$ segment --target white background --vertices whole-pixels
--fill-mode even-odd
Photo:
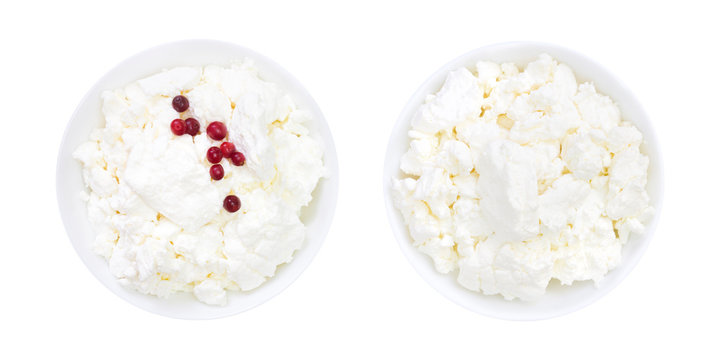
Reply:
[[[356,3],[281,1],[128,1],[4,2],[0,7],[0,78],[2,182],[0,189],[0,217],[3,229],[0,250],[0,358],[60,357],[87,358],[180,358],[211,359],[226,357],[343,358],[487,358],[506,357],[555,358],[656,357],[660,355],[717,358],[720,258],[718,168],[720,121],[720,56],[718,12],[700,2],[678,1],[666,6],[660,2],[604,1],[595,3],[526,1],[407,2],[361,1]],[[112,294],[90,274],[74,252],[63,230],[55,200],[55,159],[64,126],[85,92],[112,66],[136,52],[161,43],[190,38],[208,38],[236,42],[271,57],[305,84],[325,113],[336,142],[340,165],[340,193],[334,223],[320,253],[299,280],[276,298],[248,312],[220,320],[188,321],[165,318],[137,309]],[[631,275],[614,291],[590,307],[559,318],[533,322],[509,322],[480,316],[451,303],[426,284],[410,267],[393,239],[382,202],[381,173],[385,147],[393,122],[412,93],[434,70],[460,54],[486,44],[515,40],[539,40],[571,47],[597,60],[623,79],[643,103],[654,122],[665,158],[666,178],[665,203],[659,227],[647,253]]]

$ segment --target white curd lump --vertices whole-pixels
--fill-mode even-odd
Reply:
[[[593,280],[596,284],[621,261],[621,249],[632,233],[642,233],[652,213],[646,188],[648,157],[639,150],[644,137],[632,123],[624,121],[616,104],[607,96],[598,93],[592,83],[578,84],[570,68],[543,54],[522,70],[512,63],[478,62],[474,68],[461,68],[449,73],[442,88],[435,94],[429,95],[411,120],[410,147],[401,160],[402,177],[393,179],[393,200],[407,224],[414,246],[431,257],[438,273],[457,273],[457,280],[463,287],[489,295],[498,294],[509,300],[516,298],[532,301],[544,294],[551,279],[558,279],[561,284],[569,285],[576,281]]]
[[[306,123],[312,120],[308,112],[296,108],[291,97],[277,85],[260,79],[251,60],[244,60],[229,66],[179,67],[164,71],[102,94],[102,109],[105,125],[91,133],[90,140],[74,151],[74,157],[82,162],[88,214],[96,234],[92,249],[108,260],[110,272],[124,285],[142,293],[165,297],[177,292],[191,292],[202,302],[215,305],[226,305],[228,289],[246,291],[256,288],[274,275],[278,266],[291,261],[294,252],[302,246],[306,232],[299,215],[312,199],[311,195],[324,173],[322,146],[309,135]],[[206,152],[210,146],[219,146],[221,142],[210,139],[205,132],[208,124],[215,121],[226,124],[229,139],[246,158],[245,166],[234,166],[227,158],[220,161],[226,173],[222,181],[211,180]],[[171,132],[170,124],[175,118],[196,118],[200,124],[200,134],[177,136]],[[239,211],[231,213],[223,209],[223,199],[230,194],[238,196],[242,203]],[[189,100],[190,109],[180,115],[172,106],[173,97],[181,94]]]

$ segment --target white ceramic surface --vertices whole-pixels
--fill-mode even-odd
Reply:
[[[66,127],[58,156],[56,177],[57,197],[61,215],[69,238],[81,259],[92,273],[110,290],[132,304],[145,310],[170,317],[192,319],[209,319],[233,315],[259,305],[281,292],[295,280],[310,263],[322,245],[330,226],[335,210],[338,187],[338,173],[337,156],[330,130],[318,106],[307,91],[292,75],[268,58],[238,45],[210,40],[189,40],[160,45],[137,54],[123,61],[104,76],[92,87],[79,104]],[[275,276],[258,288],[248,292],[229,291],[228,304],[223,307],[206,305],[198,301],[190,293],[180,293],[164,299],[142,294],[122,287],[110,273],[106,260],[91,251],[90,244],[94,235],[88,219],[85,205],[79,196],[84,187],[81,175],[81,165],[70,156],[79,144],[87,140],[92,129],[103,126],[100,95],[103,90],[114,89],[167,68],[184,65],[202,65],[209,64],[228,65],[233,61],[244,57],[253,58],[261,78],[279,84],[289,92],[299,107],[310,112],[314,121],[307,123],[312,136],[321,142],[324,148],[324,161],[330,176],[321,180],[313,195],[313,202],[301,213],[301,218],[307,226],[307,237],[303,246],[295,253],[293,262],[279,266]]]
[[[538,320],[570,313],[594,302],[617,286],[637,264],[649,244],[657,224],[662,204],[663,192],[663,174],[662,161],[658,141],[649,118],[636,98],[621,81],[593,60],[572,50],[551,44],[531,42],[511,42],[486,46],[467,53],[449,62],[428,78],[412,96],[396,122],[387,149],[384,167],[383,182],[386,209],[393,232],[403,253],[418,273],[433,287],[447,298],[468,309],[484,315],[511,320]],[[391,178],[401,176],[399,165],[401,156],[407,151],[409,144],[407,133],[410,128],[410,120],[427,95],[439,91],[449,71],[462,67],[473,67],[478,60],[487,60],[497,62],[513,62],[523,67],[542,53],[546,53],[571,67],[575,73],[578,82],[593,81],[599,92],[610,96],[619,106],[624,119],[633,122],[643,134],[645,140],[640,150],[649,156],[648,190],[651,205],[655,208],[655,216],[647,224],[646,232],[641,236],[632,236],[622,250],[622,262],[618,267],[608,273],[596,289],[592,281],[577,282],[570,286],[562,286],[555,279],[551,282],[547,292],[540,300],[534,302],[510,301],[504,300],[500,295],[488,296],[465,289],[456,282],[457,273],[442,274],[434,270],[431,258],[421,253],[412,246],[409,233],[400,213],[394,206],[391,196]]]

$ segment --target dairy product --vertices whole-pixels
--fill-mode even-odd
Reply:
[[[403,175],[392,180],[392,198],[407,224],[414,246],[432,258],[437,272],[456,274],[458,282],[466,288],[489,295],[498,294],[509,300],[516,298],[531,301],[544,294],[549,281],[554,278],[567,286],[576,281],[593,280],[596,284],[621,261],[621,249],[632,233],[641,233],[653,210],[646,190],[648,157],[641,152],[642,135],[635,126],[623,120],[617,105],[608,97],[598,93],[592,83],[578,84],[571,69],[543,53],[522,70],[512,63],[497,64],[480,60],[473,69],[461,68],[450,72],[440,90],[429,96],[411,120],[410,146],[399,162]]]
[[[96,233],[92,248],[108,260],[110,271],[124,285],[143,293],[166,297],[176,292],[191,292],[202,302],[215,305],[226,305],[228,290],[248,291],[257,287],[274,275],[278,266],[291,261],[294,252],[302,246],[305,238],[305,227],[300,218],[301,209],[310,203],[314,189],[325,172],[321,144],[310,136],[306,123],[312,120],[307,112],[297,108],[291,97],[277,85],[260,79],[251,60],[244,60],[229,66],[179,67],[164,71],[102,94],[102,110],[106,125],[91,132],[90,139],[74,151],[74,157],[82,162],[89,219]],[[228,159],[220,160],[226,174],[220,181],[210,180],[206,150],[221,143],[206,136],[205,129],[213,121],[225,122],[229,138],[246,157],[245,166],[233,166]],[[199,121],[201,134],[177,136],[170,131],[171,120],[192,117]],[[231,213],[223,209],[223,198],[229,194],[237,195],[243,204],[238,212]],[[189,100],[190,109],[180,114],[173,109],[172,98],[181,94]]]

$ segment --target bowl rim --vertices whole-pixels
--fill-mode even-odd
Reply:
[[[664,198],[664,165],[660,143],[651,120],[640,101],[622,80],[602,65],[590,57],[570,48],[546,42],[530,41],[510,41],[487,44],[466,52],[445,63],[427,77],[412,94],[396,119],[386,147],[382,184],[384,195],[386,216],[398,246],[406,259],[420,277],[440,294],[452,302],[478,314],[498,319],[514,321],[532,321],[548,319],[569,314],[596,302],[617,287],[631,273],[647,250],[658,224]],[[457,273],[439,274],[448,279],[438,281],[438,274],[433,266],[428,266],[431,260],[412,245],[407,225],[392,200],[392,179],[399,170],[399,159],[407,148],[396,156],[392,156],[393,146],[398,138],[407,140],[407,133],[399,134],[402,130],[409,127],[410,120],[427,95],[436,92],[440,88],[428,89],[435,83],[444,81],[450,71],[467,66],[462,64],[471,61],[487,60],[491,52],[530,47],[535,53],[534,58],[543,53],[548,53],[559,62],[563,62],[556,57],[558,53],[578,59],[601,71],[605,77],[627,95],[626,100],[632,102],[637,114],[646,119],[646,128],[642,130],[644,147],[651,147],[653,154],[651,165],[656,175],[654,179],[657,197],[654,201],[654,213],[651,219],[647,221],[645,230],[640,239],[631,239],[640,242],[634,257],[628,260],[623,252],[622,263],[607,273],[605,277],[623,265],[623,270],[613,284],[597,290],[593,295],[576,303],[553,312],[521,314],[505,311],[498,312],[485,308],[467,299],[471,297],[484,298],[501,296],[497,295],[490,296],[462,288],[466,294],[461,296],[454,290],[450,291],[444,282],[454,281],[456,287],[460,287],[453,275]],[[637,126],[636,122],[623,116],[623,120],[627,120]],[[577,74],[576,69],[571,66],[573,73]],[[612,98],[617,104],[619,99]],[[513,62],[511,59],[502,62]],[[519,303],[515,300],[510,302]]]
[[[91,274],[107,289],[131,305],[153,314],[179,319],[192,320],[208,320],[232,316],[252,309],[274,298],[294,283],[309,266],[317,255],[327,237],[336,211],[339,185],[339,171],[336,148],[329,123],[315,100],[305,86],[291,73],[272,59],[247,47],[230,42],[212,39],[194,38],[161,43],[144,49],[125,58],[110,68],[96,80],[83,96],[67,121],[59,146],[55,169],[55,188],[57,205],[65,233],[77,255]],[[258,69],[263,80],[274,82],[264,78],[262,72],[272,75],[284,83],[283,91],[292,96],[299,108],[313,114],[312,126],[308,126],[312,137],[320,140],[323,147],[323,162],[327,173],[321,178],[313,191],[313,198],[308,206],[303,207],[303,212],[319,201],[317,191],[322,187],[322,198],[327,200],[325,206],[315,214],[312,218],[324,218],[313,235],[306,226],[306,236],[302,246],[294,252],[292,261],[279,265],[276,273],[257,288],[246,292],[228,291],[229,300],[233,293],[250,294],[268,285],[273,279],[277,285],[270,291],[251,303],[231,306],[230,301],[224,306],[215,306],[204,304],[193,298],[193,304],[208,308],[208,313],[164,311],[162,307],[149,306],[143,301],[136,301],[138,297],[149,298],[148,302],[162,302],[167,300],[155,296],[142,294],[133,289],[118,290],[117,279],[113,277],[114,285],[101,278],[90,264],[90,259],[83,255],[82,240],[74,240],[69,227],[74,226],[74,219],[64,210],[65,202],[71,201],[73,194],[66,194],[61,187],[61,180],[64,170],[64,156],[71,155],[74,149],[69,149],[68,139],[72,124],[78,121],[78,116],[96,91],[106,89],[102,86],[115,72],[120,72],[138,59],[147,57],[157,52],[170,51],[175,48],[190,48],[199,46],[210,47],[217,50],[217,54],[226,53],[228,58],[233,59],[247,58],[252,60]],[[141,79],[147,75],[133,75],[125,84]],[[150,74],[154,73],[183,64],[160,67]],[[291,263],[297,263],[293,272],[286,269]],[[297,258],[300,251],[308,254],[301,260]],[[193,296],[187,292],[176,292],[182,296]],[[202,64],[192,63],[184,66],[202,66]],[[85,220],[94,234],[94,231],[86,216]],[[242,55],[230,54],[232,52],[242,53]],[[103,258],[92,251],[92,255]],[[107,260],[102,259],[105,263],[107,268]]]

